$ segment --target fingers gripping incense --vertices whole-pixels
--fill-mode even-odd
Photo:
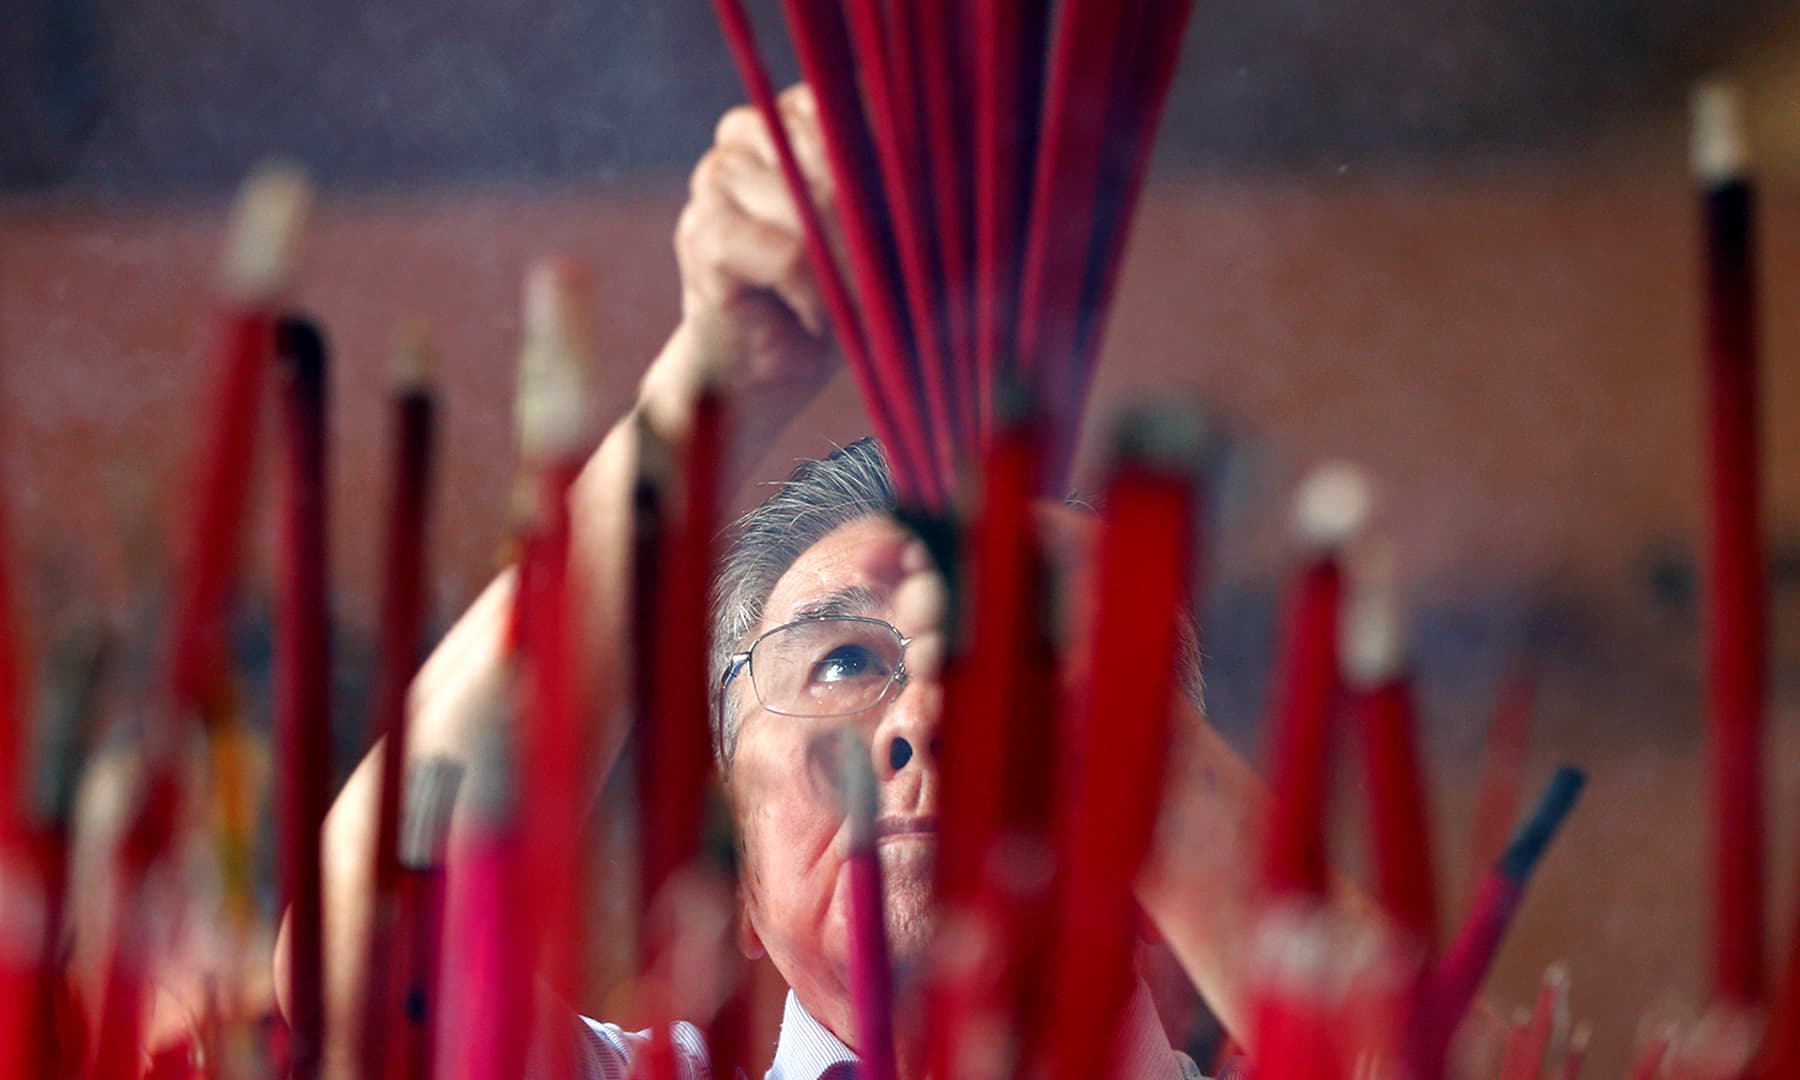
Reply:
[[[905,315],[905,302],[889,212],[883,197],[873,140],[863,113],[852,58],[856,53],[837,0],[784,0],[783,5],[803,71],[815,94],[842,220],[848,258],[865,318],[874,369],[901,438],[896,455],[913,462],[918,472],[914,479],[928,506],[943,506],[952,464],[938,458],[924,417],[923,388],[914,360],[914,344]]]
[[[714,6],[746,91],[769,129],[784,179],[801,217],[808,260],[818,278],[828,312],[876,434],[891,451],[897,487],[908,500],[925,501],[917,471],[923,466],[916,460],[896,417],[898,406],[873,358],[868,334],[826,238],[825,226],[796,156],[751,25],[740,0],[715,0]]]

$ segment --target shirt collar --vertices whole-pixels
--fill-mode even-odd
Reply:
[[[855,1054],[835,1036],[807,1012],[791,988],[786,995],[782,1024],[774,1058],[765,1080],[821,1080],[826,1077],[854,1076]]]

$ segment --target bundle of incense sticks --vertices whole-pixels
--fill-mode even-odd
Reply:
[[[91,1071],[99,1078],[134,1075],[146,1001],[147,946],[137,890],[173,840],[182,780],[176,759],[184,729],[197,718],[213,714],[225,675],[225,617],[238,558],[255,448],[260,389],[274,360],[276,319],[311,196],[305,176],[290,167],[274,165],[257,170],[245,183],[233,210],[220,277],[213,360],[213,393],[202,444],[168,639],[166,698],[158,722],[148,730],[139,810],[117,853],[119,889]]]
[[[845,245],[846,274],[833,261],[807,186],[793,158],[752,26],[739,0],[714,1],[745,86],[773,132],[788,184],[806,226],[809,253],[876,430],[888,446],[898,488],[907,502],[940,508],[957,488],[958,468],[977,459],[980,439],[993,433],[998,387],[1017,380],[1034,389],[1045,411],[1048,490],[1059,488],[1067,472],[1132,216],[1177,61],[1192,0],[989,0],[961,7],[937,0],[914,5],[865,0],[784,0],[783,9],[804,77],[815,93]],[[973,130],[957,107],[973,99]]]
[[[375,895],[358,1032],[360,1062],[364,1076],[382,1076],[392,1040],[389,1034],[401,1015],[396,991],[402,984],[393,969],[391,944],[400,915],[402,879],[401,832],[408,740],[407,700],[423,641],[427,514],[435,454],[436,398],[432,383],[431,347],[419,325],[405,325],[397,339],[390,391],[391,437],[389,497],[383,544],[383,590],[381,603],[379,671],[369,741],[382,743],[382,763],[372,875]]]
[[[1754,243],[1755,195],[1741,103],[1733,86],[1708,83],[1695,90],[1692,164],[1701,188],[1706,251],[1705,454],[1706,541],[1705,616],[1706,723],[1712,764],[1716,863],[1714,870],[1715,993],[1730,1003],[1757,1008],[1764,1000],[1763,735],[1767,673],[1766,575],[1761,534],[1760,401]]]

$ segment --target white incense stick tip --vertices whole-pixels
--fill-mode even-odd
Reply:
[[[1552,963],[1546,968],[1543,978],[1543,984],[1560,991],[1567,987],[1570,975],[1567,963],[1559,960]]]
[[[434,383],[437,358],[436,349],[427,324],[423,319],[412,317],[399,321],[394,330],[390,371],[390,385],[393,391],[400,394],[414,393],[429,390]]]
[[[1568,1054],[1584,1054],[1590,1046],[1593,1031],[1591,1022],[1581,1021],[1575,1025],[1571,1034],[1568,1046]]]
[[[1342,546],[1364,527],[1372,513],[1374,498],[1372,482],[1364,470],[1347,462],[1330,462],[1313,470],[1303,482],[1296,498],[1294,526],[1299,540],[1308,547],[1327,549]]]
[[[227,297],[238,303],[263,304],[278,298],[288,286],[297,245],[312,202],[312,186],[303,171],[286,163],[271,162],[258,166],[245,181],[233,206],[221,271],[221,288]]]
[[[1696,85],[1691,96],[1691,166],[1696,177],[1709,186],[1743,178],[1747,174],[1750,163],[1750,148],[1741,90],[1736,84],[1723,80],[1709,80]]]
[[[522,453],[527,460],[541,460],[582,452],[589,441],[593,425],[590,334],[586,306],[588,280],[585,271],[573,260],[558,258],[538,261],[527,274],[524,297],[525,333],[515,410]]]
[[[451,818],[464,770],[461,764],[447,757],[431,757],[413,763],[407,771],[397,857],[400,864],[408,869],[421,870],[442,865]]]
[[[1341,666],[1346,679],[1355,686],[1373,687],[1396,676],[1403,666],[1405,653],[1405,621],[1397,581],[1397,557],[1391,545],[1382,541],[1358,545],[1347,562],[1348,596],[1343,611]]]

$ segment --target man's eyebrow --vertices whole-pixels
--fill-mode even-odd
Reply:
[[[835,590],[810,600],[793,612],[792,621],[821,618],[866,615],[884,608],[886,601],[882,594],[865,585],[854,585]]]

